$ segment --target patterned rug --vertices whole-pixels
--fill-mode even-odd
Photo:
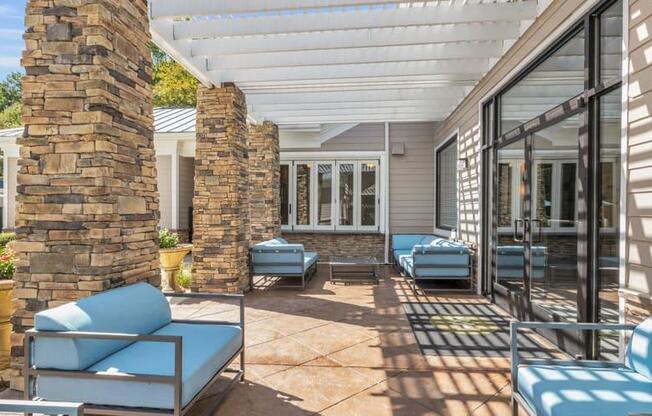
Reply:
[[[423,354],[428,355],[470,357],[510,357],[510,341],[509,318],[500,312],[496,305],[472,303],[404,303],[404,309]],[[532,336],[526,334],[519,337],[519,353],[520,357],[557,358],[556,349],[543,346],[540,342],[534,340]]]

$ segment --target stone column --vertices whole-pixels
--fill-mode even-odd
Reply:
[[[249,176],[250,219],[251,229],[251,245],[263,241],[268,240],[280,235],[281,228],[280,213],[280,161],[278,128],[274,123],[266,122],[262,124],[249,124],[248,129]]]
[[[22,62],[26,72],[23,82],[23,118],[26,134],[18,142],[21,147],[18,173],[16,229],[19,238],[14,246],[18,255],[16,274],[13,355],[15,369],[22,360],[22,332],[32,326],[35,312],[118,286],[145,280],[159,286],[160,280],[157,239],[159,197],[157,192],[152,113],[150,34],[146,0],[28,0],[26,12],[25,50]],[[22,380],[15,378],[11,387],[22,389]]]
[[[192,290],[211,292],[239,292],[249,289],[248,251],[249,247],[249,169],[247,149],[246,103],[244,94],[232,83],[219,88],[198,88],[197,111],[195,171],[195,184],[193,204],[193,254],[194,266]]]

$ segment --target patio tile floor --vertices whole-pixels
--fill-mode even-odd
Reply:
[[[377,285],[334,285],[327,281],[326,267],[321,267],[307,290],[256,290],[246,295],[246,381],[234,387],[213,415],[223,416],[291,416],[295,415],[360,416],[510,416],[509,359],[497,357],[481,357],[425,356],[421,354],[402,307],[401,302],[445,302],[486,303],[485,299],[474,295],[415,296],[401,278],[392,272]],[[173,306],[174,318],[237,319],[237,315],[229,308],[209,302]],[[189,415],[200,415],[216,398],[209,396],[196,406]]]
[[[326,267],[320,267],[317,275],[305,291],[285,289],[255,290],[246,296],[247,345],[246,358],[247,381],[233,389],[214,414],[222,416],[294,415],[453,416],[471,415],[494,416],[510,415],[509,360],[505,358],[447,357],[422,356],[401,305],[402,302],[469,302],[486,303],[484,299],[471,295],[415,296],[401,278],[392,272],[378,285],[334,285],[327,281]],[[205,317],[211,310],[203,309],[197,313]]]

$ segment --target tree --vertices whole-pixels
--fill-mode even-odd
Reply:
[[[0,128],[6,128],[19,127],[21,124],[21,79],[22,75],[18,72],[13,72],[8,75],[5,81],[0,82]]]
[[[163,51],[155,45],[152,45],[153,71],[153,90],[154,96],[153,103],[155,107],[187,107],[196,105],[196,97],[198,85],[198,81],[180,65],[174,61]]]
[[[3,111],[12,105],[16,103],[21,101],[21,81],[22,75],[18,72],[11,72],[3,82],[0,82],[0,111]]]

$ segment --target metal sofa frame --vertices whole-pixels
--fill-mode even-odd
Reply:
[[[165,293],[165,297],[211,300],[239,300],[239,325],[242,331],[242,344],[238,350],[214,375],[186,406],[182,406],[182,351],[183,345],[182,336],[162,335],[84,332],[67,331],[63,332],[41,332],[33,330],[26,331],[24,342],[25,354],[24,373],[25,387],[24,400],[42,400],[35,396],[35,380],[39,375],[94,380],[110,380],[173,384],[175,393],[173,409],[162,409],[107,406],[84,404],[84,414],[133,416],[137,415],[158,416],[168,415],[179,416],[185,415],[215,384],[222,373],[233,373],[234,375],[220,394],[215,397],[215,401],[203,414],[211,414],[219,405],[236,382],[245,380],[245,354],[244,295],[191,293]],[[36,338],[85,339],[169,343],[174,344],[174,374],[170,376],[143,374],[112,375],[81,371],[38,369],[32,363],[32,352]],[[234,322],[201,320],[172,320],[173,323],[182,323],[202,325],[234,325]],[[240,370],[229,369],[229,365],[240,355]]]
[[[465,293],[473,291],[473,274],[472,253],[469,251],[469,276],[465,277],[453,276],[455,277],[437,276],[436,278],[424,277],[412,277],[399,263],[392,254],[393,263],[412,291],[417,294],[420,289],[423,293],[452,292],[461,292]],[[445,280],[467,280],[469,284],[469,288],[453,289],[425,289],[418,285],[418,280],[428,281]],[[415,275],[417,275],[417,269],[422,268],[444,268],[449,267],[456,268],[460,268],[460,265],[433,264],[415,264],[414,267]]]
[[[518,416],[518,412],[519,406],[523,408],[529,416],[536,416],[536,413],[518,390],[518,367],[520,364],[529,365],[547,365],[584,367],[621,368],[625,365],[619,362],[610,362],[595,360],[587,360],[571,359],[567,360],[555,359],[519,359],[518,352],[518,332],[523,329],[529,329],[533,330],[540,329],[558,330],[597,331],[603,330],[626,331],[630,331],[635,329],[636,325],[630,324],[594,323],[548,322],[511,322],[510,327],[511,353],[511,376],[512,398],[512,416]],[[645,416],[642,414],[637,414],[637,416]]]
[[[317,261],[306,270],[304,264],[305,252],[298,249],[280,248],[276,249],[258,249],[254,247],[250,249],[250,275],[255,275],[253,268],[253,253],[290,253],[295,254],[302,253],[302,257],[301,262],[279,263],[257,263],[256,266],[266,267],[301,267],[303,271],[302,273],[265,273],[266,276],[270,276],[284,278],[300,278],[300,284],[292,285],[283,285],[278,288],[290,288],[305,289],[314,275],[316,274],[317,268]]]

